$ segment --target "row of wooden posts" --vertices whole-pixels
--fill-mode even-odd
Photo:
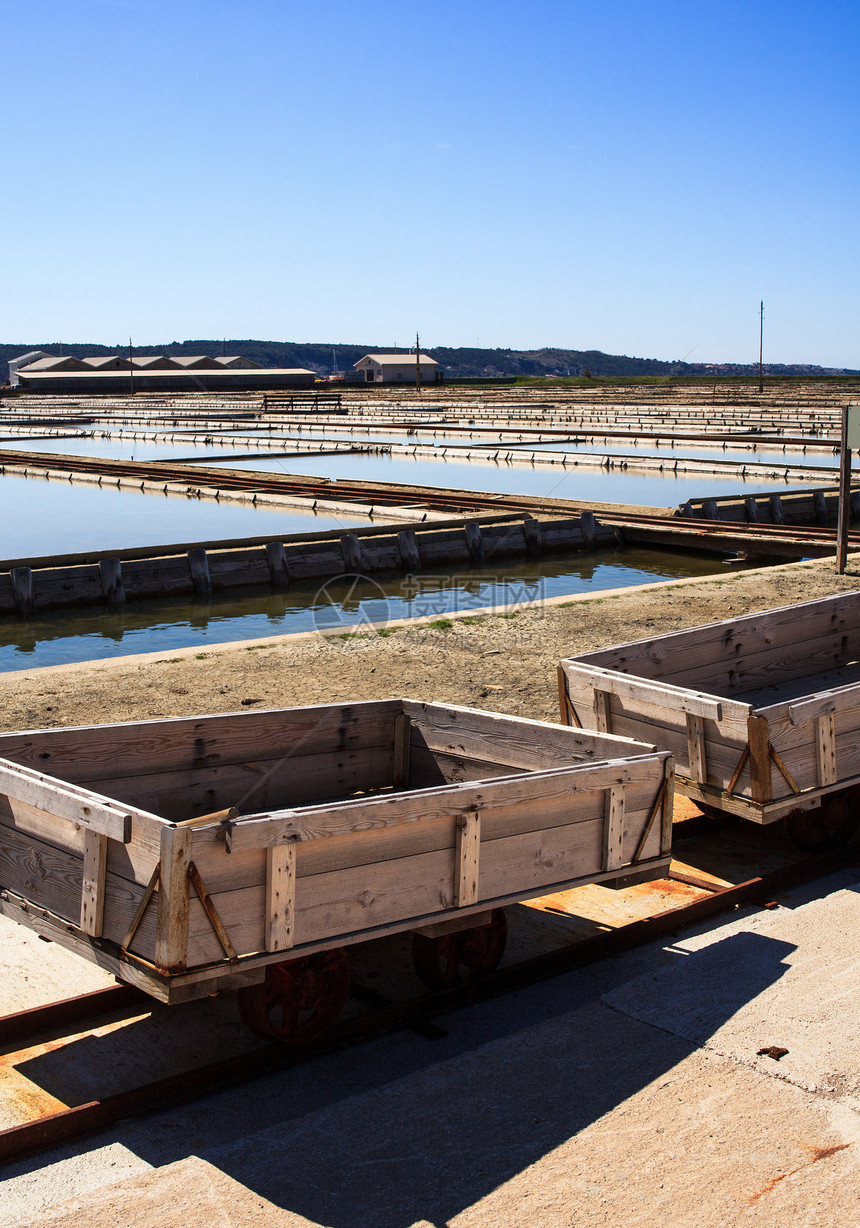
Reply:
[[[617,531],[598,524],[592,512],[586,511],[579,516],[544,520],[522,514],[430,523],[415,528],[391,526],[301,535],[275,540],[261,538],[239,542],[216,542],[39,560],[33,565],[12,565],[0,574],[0,613],[31,617],[40,609],[103,603],[115,605],[131,600],[187,593],[202,596],[221,590],[254,585],[272,585],[283,590],[303,581],[332,578],[339,575],[384,572],[416,573],[433,567],[491,565],[494,560],[522,556],[538,557],[544,553],[594,549],[618,543]]]

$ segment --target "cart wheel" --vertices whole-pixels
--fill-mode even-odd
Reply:
[[[825,797],[820,808],[815,810],[793,811],[785,819],[787,833],[795,844],[805,851],[813,853],[823,853],[841,848],[849,843],[860,825],[860,789],[855,787],[844,792]]]
[[[348,996],[350,980],[350,965],[344,948],[336,949],[268,965],[263,983],[241,988],[236,995],[241,1019],[256,1036],[288,1043],[301,1043],[317,1038],[337,1020]]]
[[[504,953],[507,937],[507,923],[504,909],[494,909],[487,924],[458,931],[436,938],[431,938],[417,933],[413,934],[412,947],[414,969],[421,980],[429,989],[439,989],[452,986],[461,980],[491,972],[497,968]]]
[[[707,803],[696,801],[695,804],[703,815],[707,818],[713,820],[721,820],[727,818],[727,813],[717,807]]]

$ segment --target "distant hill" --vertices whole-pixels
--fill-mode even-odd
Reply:
[[[529,350],[433,347],[425,352],[438,361],[448,379],[467,378],[570,376],[617,377],[662,376],[757,376],[758,364],[710,364],[669,361],[608,354],[594,350],[583,351],[552,348]],[[383,345],[278,342],[247,339],[216,340],[202,339],[133,348],[136,355],[243,355],[266,367],[307,368],[321,375],[349,368],[368,352],[410,352]],[[73,344],[55,341],[0,345],[0,361],[5,366],[8,360],[32,350],[75,356],[127,353],[128,345],[107,346],[95,343]],[[778,376],[860,375],[856,369],[826,368],[810,364],[764,364],[765,373]],[[8,370],[2,370],[3,379],[8,378]]]

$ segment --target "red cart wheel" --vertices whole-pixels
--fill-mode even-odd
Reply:
[[[348,996],[350,980],[350,966],[345,950],[340,948],[269,965],[263,983],[241,988],[236,995],[241,1020],[258,1037],[288,1043],[302,1043],[316,1038],[328,1029],[339,1017]]]
[[[507,937],[507,923],[504,909],[494,909],[487,924],[458,931],[435,938],[415,933],[412,942],[413,964],[418,977],[430,989],[448,988],[461,980],[491,972],[497,968],[504,953]]]
[[[793,842],[805,851],[812,853],[822,853],[839,849],[847,845],[855,834],[860,824],[860,788],[855,787],[840,793],[823,797],[820,809],[792,811],[785,819],[786,829]]]

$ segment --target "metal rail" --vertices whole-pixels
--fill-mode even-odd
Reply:
[[[143,1113],[160,1110],[312,1060],[326,1054],[397,1030],[410,1029],[430,1038],[444,1034],[431,1021],[446,1013],[518,990],[660,938],[745,904],[769,905],[777,892],[856,864],[857,851],[850,849],[803,859],[733,886],[719,888],[697,879],[695,885],[712,892],[699,900],[579,941],[451,987],[400,1002],[387,1002],[375,991],[358,986],[353,996],[372,1005],[366,1013],[336,1025],[322,1038],[300,1046],[271,1045],[189,1070],[118,1094],[71,1107],[0,1132],[0,1163],[6,1163]],[[118,997],[128,989],[123,986],[0,1019],[0,1039],[17,1039],[100,1016],[116,1009],[139,1009],[145,995],[133,990],[123,1004]],[[691,881],[689,875],[678,874],[678,881]]]

